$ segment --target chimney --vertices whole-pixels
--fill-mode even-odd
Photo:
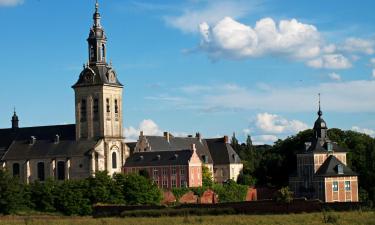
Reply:
[[[193,144],[191,144],[191,149],[194,153],[196,150],[196,146],[193,142]]]
[[[170,141],[170,136],[169,132],[164,132],[164,136],[169,144]]]
[[[310,147],[312,143],[310,142],[305,142],[305,151],[307,151]]]
[[[144,132],[142,131],[140,131],[140,137],[143,137],[144,136]]]
[[[54,143],[57,144],[60,142],[60,136],[57,134],[56,134],[54,139]]]
[[[36,137],[35,136],[31,136],[30,139],[30,145],[34,145],[36,141]]]
[[[196,138],[200,141],[201,141],[202,137],[200,133],[198,131],[196,134]]]
[[[224,136],[224,141],[225,145],[227,143],[229,143],[229,139],[228,136]]]

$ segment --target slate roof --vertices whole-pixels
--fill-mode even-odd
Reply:
[[[315,174],[316,176],[331,177],[350,176],[357,176],[357,173],[353,172],[350,168],[345,165],[334,156],[332,155],[330,155],[318,170]],[[341,165],[343,169],[343,173],[341,174],[338,173],[338,165]]]
[[[75,139],[75,124],[71,124],[67,125],[43,126],[35,127],[31,127],[12,129],[0,129],[0,160],[9,160],[54,157],[69,157],[84,154],[95,146],[97,142],[95,141],[80,141],[78,143]],[[35,136],[36,140],[35,144],[30,145],[31,136]],[[59,143],[54,142],[55,135],[59,135]]]
[[[137,152],[131,155],[127,160],[124,167],[136,167],[155,166],[184,165],[188,165],[190,159],[194,151],[190,150],[181,150],[173,151],[163,150],[165,151],[160,151],[154,152],[156,151],[142,152]]]
[[[90,150],[94,148],[98,141],[83,140],[79,141],[66,140],[55,143],[51,140],[37,140],[32,146],[29,141],[22,140],[13,142],[6,154],[3,156],[3,160],[35,159],[44,158],[65,157],[82,156],[86,155]]]
[[[156,152],[165,151],[174,151],[190,149],[192,144],[195,144],[197,152],[197,154],[202,161],[203,155],[204,155],[208,157],[208,163],[211,164],[213,163],[211,154],[206,143],[204,139],[201,139],[193,137],[175,137],[171,135],[168,143],[167,139],[163,136],[144,136],[148,139],[147,140],[151,147],[151,151],[158,151]]]
[[[122,87],[123,86],[118,79],[117,74],[113,69],[112,67],[106,64],[100,64],[98,63],[94,65],[89,65],[88,67],[84,68],[82,72],[80,73],[78,81],[73,85],[73,88],[85,86],[100,85],[106,84],[109,85],[118,86]],[[109,73],[114,73],[115,75],[115,82],[110,82],[108,78]],[[90,80],[87,80],[87,76],[91,76]]]
[[[338,145],[338,144],[327,139],[325,141],[319,138],[314,140],[313,140],[310,147],[309,147],[307,151],[309,152],[318,153],[327,153],[328,151],[327,147],[328,143],[331,143],[333,152],[348,152],[348,150]]]
[[[214,139],[205,139],[206,143],[207,141],[208,148],[215,164],[218,165],[232,164],[241,163],[241,159],[229,143],[225,143],[224,138],[216,138]]]

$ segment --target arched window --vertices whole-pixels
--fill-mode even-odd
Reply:
[[[101,54],[104,60],[105,56],[105,46],[106,45],[102,44],[102,48],[101,51],[102,49],[102,54]]]
[[[112,167],[113,169],[117,169],[117,156],[116,152],[113,152],[112,155]]]
[[[38,178],[40,181],[44,181],[45,179],[45,167],[43,162],[39,162],[37,165],[37,172]]]
[[[65,162],[61,161],[59,161],[57,165],[57,179],[60,180],[65,180]]]
[[[13,166],[13,171],[12,169],[13,173],[14,178],[15,177],[20,175],[20,167],[19,163],[14,163]]]
[[[91,44],[90,49],[90,59],[93,60],[94,60],[94,48]]]

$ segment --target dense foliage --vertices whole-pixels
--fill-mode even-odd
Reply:
[[[279,140],[275,142],[273,146],[253,146],[249,135],[245,144],[238,144],[237,139],[233,135],[231,144],[243,161],[244,165],[243,174],[239,179],[239,183],[250,185],[252,184],[270,186],[280,188],[288,185],[288,176],[296,170],[296,154],[304,150],[304,142],[309,142],[313,134],[313,130],[305,130],[293,136],[289,137],[284,140]],[[329,129],[328,133],[330,140],[337,142],[340,146],[349,150],[348,154],[347,163],[353,170],[359,174],[360,199],[364,201],[370,201],[375,202],[375,139],[365,134],[352,131],[343,131],[339,129]]]
[[[162,197],[160,190],[148,179],[143,176],[135,174],[128,175],[116,174],[113,179],[104,172],[99,172],[93,177],[81,180],[76,180],[58,181],[50,179],[43,182],[36,181],[30,184],[23,184],[18,177],[13,177],[3,170],[0,170],[0,214],[10,214],[22,210],[34,210],[44,212],[60,212],[67,215],[89,215],[92,211],[92,205],[97,204],[117,204],[119,203],[132,205],[151,204],[159,204]]]

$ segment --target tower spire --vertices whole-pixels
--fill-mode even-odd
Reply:
[[[318,94],[319,104],[318,102],[319,106],[318,115],[320,118],[323,114],[323,112],[321,110],[321,95],[319,92]]]
[[[18,128],[19,128],[19,121],[18,117],[16,113],[16,109],[14,106],[14,114],[13,114],[11,122],[12,122],[12,129],[14,130]]]

